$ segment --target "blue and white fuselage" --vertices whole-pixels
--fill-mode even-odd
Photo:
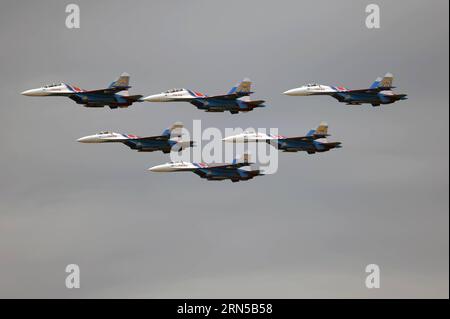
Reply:
[[[288,137],[280,135],[274,135],[251,131],[246,131],[240,134],[227,137],[223,139],[224,142],[235,143],[265,142],[277,148],[286,152],[295,152],[304,151],[310,154],[329,151],[334,148],[341,148],[341,142],[329,142],[327,139],[328,135],[328,126],[326,123],[322,122],[317,129],[310,130],[305,136],[293,137]]]
[[[43,87],[24,91],[20,94],[27,96],[63,96],[68,97],[77,103],[85,106],[86,107],[100,107],[109,106],[110,108],[127,107],[131,105],[135,102],[139,102],[143,95],[136,95],[130,96],[128,92],[129,87],[129,74],[123,73],[116,81],[112,82],[108,88],[96,90],[84,90],[78,87],[64,83],[48,85]]]
[[[216,180],[230,180],[233,182],[246,181],[258,176],[265,175],[259,170],[249,170],[241,168],[243,167],[251,165],[247,154],[244,154],[244,160],[235,159],[232,163],[201,163],[179,162],[171,162],[151,167],[148,170],[152,172],[178,172],[189,171],[194,173],[203,178],[211,181]]]
[[[226,94],[222,95],[208,96],[202,93],[184,88],[167,90],[167,91],[145,97],[141,100],[151,102],[188,102],[200,109],[209,112],[221,112],[228,111],[233,114],[251,111],[257,107],[264,107],[264,100],[250,100],[248,96],[254,92],[250,92],[251,84],[250,80],[246,79],[241,81]]]
[[[290,89],[282,94],[293,96],[327,95],[331,96],[341,102],[350,105],[360,105],[365,103],[374,106],[378,106],[384,104],[390,104],[400,100],[408,99],[406,94],[397,94],[392,91],[393,75],[388,73],[382,78],[377,78],[368,89],[360,89],[354,90],[339,86],[332,86],[317,84],[308,84],[294,89]]]
[[[135,150],[142,152],[162,151],[164,153],[168,153],[172,151],[181,151],[186,148],[193,146],[194,142],[190,140],[183,140],[182,136],[180,132],[183,127],[182,123],[175,123],[172,127],[165,130],[162,135],[146,137],[142,137],[130,134],[124,134],[105,131],[100,133],[83,137],[77,140],[78,142],[85,143],[122,143]]]

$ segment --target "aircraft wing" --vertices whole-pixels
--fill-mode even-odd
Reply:
[[[167,140],[171,137],[170,136],[160,135],[159,136],[155,136],[143,137],[134,138],[133,140],[143,141],[160,140]]]
[[[114,87],[101,89],[95,90],[84,91],[83,93],[100,94],[114,94],[118,92],[126,90],[130,88],[129,86],[125,86],[121,87]]]
[[[376,88],[358,89],[354,89],[345,91],[345,93],[377,93],[381,91],[390,90],[394,88],[395,87],[376,87]]]
[[[206,168],[210,169],[221,168],[230,168],[230,169],[234,168],[238,168],[251,165],[253,163],[245,162],[239,162],[237,163],[223,163],[209,164]]]
[[[242,97],[247,96],[253,93],[254,92],[240,92],[236,93],[233,93],[220,95],[210,96],[205,97],[205,99],[221,99],[234,100]]]
[[[289,137],[283,138],[283,140],[292,141],[310,141],[328,136],[328,134],[326,135],[322,135],[318,134],[318,135],[305,136],[293,137]]]
[[[230,94],[218,95],[212,96],[208,96],[203,99],[209,100],[207,99],[221,99],[232,100],[236,99],[240,97],[238,94],[234,93]]]

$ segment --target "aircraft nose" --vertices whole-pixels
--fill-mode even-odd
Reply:
[[[82,137],[76,140],[79,142],[84,143],[94,143],[95,141],[95,139],[91,136],[84,136],[86,137]]]
[[[226,137],[221,140],[224,142],[230,143],[234,142],[235,138],[234,136],[228,136],[230,137]]]
[[[148,171],[155,172],[160,172],[164,171],[163,166],[164,165],[156,165],[158,166],[154,166],[147,169]]]
[[[43,94],[41,93],[43,93],[41,89],[32,89],[28,90],[21,92],[22,95],[27,96],[39,96]]]
[[[155,95],[150,95],[142,99],[143,101],[152,102],[161,102],[165,101],[164,96],[163,94],[153,94]]]
[[[82,137],[78,139],[77,138],[77,142],[86,143],[88,142],[88,137]]]
[[[282,93],[285,95],[293,96],[298,95],[299,95],[300,92],[301,94],[302,89],[300,88],[294,88],[296,89],[291,89],[284,92]]]

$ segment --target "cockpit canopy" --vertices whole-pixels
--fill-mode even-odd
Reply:
[[[305,86],[307,87],[314,87],[319,85],[316,83],[310,83]]]
[[[165,93],[173,93],[182,91],[185,89],[179,88],[173,88],[175,89],[171,89],[164,92]]]
[[[112,132],[108,131],[102,131],[98,134],[103,135],[112,134]]]
[[[52,84],[44,86],[44,88],[49,88],[53,87],[62,86],[63,84],[64,83],[60,83],[58,84]]]

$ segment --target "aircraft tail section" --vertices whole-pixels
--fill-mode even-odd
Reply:
[[[263,100],[249,100],[248,102],[247,100],[247,105],[254,108],[255,107],[264,107],[264,105],[265,101]]]
[[[340,142],[328,142],[324,143],[327,147],[331,149],[336,148],[342,148],[342,143]]]
[[[117,80],[111,83],[109,87],[110,88],[130,88],[129,83],[130,75],[126,73],[122,73]]]
[[[315,129],[311,129],[306,135],[306,136],[310,137],[314,135],[316,131]]]
[[[247,171],[248,174],[253,177],[256,176],[263,176],[265,175],[263,171],[259,169],[257,169],[255,170]]]
[[[183,124],[184,123],[179,122],[175,122],[171,127],[164,130],[162,134],[164,136],[171,137],[178,137],[182,136]]]
[[[229,94],[248,95],[252,93],[251,91],[251,87],[252,83],[250,79],[247,78],[243,80],[235,85],[228,93]]]
[[[244,96],[237,99],[239,105],[241,109],[245,109],[250,108],[252,109],[256,107],[264,107],[265,105],[264,106],[265,101],[263,100],[251,100],[251,98],[247,95],[248,96]]]
[[[372,84],[370,87],[370,89],[374,89],[378,88],[382,80],[381,76],[380,78],[379,76]]]
[[[318,143],[324,144],[328,144],[328,139],[325,137],[321,138],[314,140]]]
[[[384,88],[393,88],[393,75],[391,73],[387,73],[382,79],[379,85],[379,87]]]
[[[317,128],[316,130],[311,130],[308,134],[308,136],[315,135],[313,136],[325,137],[329,135],[328,132],[328,124],[325,122],[321,122]]]
[[[393,75],[390,73],[386,73],[386,74],[383,78],[379,77],[374,81],[370,87],[370,89],[379,89],[377,88],[384,89],[389,89],[393,88]]]

